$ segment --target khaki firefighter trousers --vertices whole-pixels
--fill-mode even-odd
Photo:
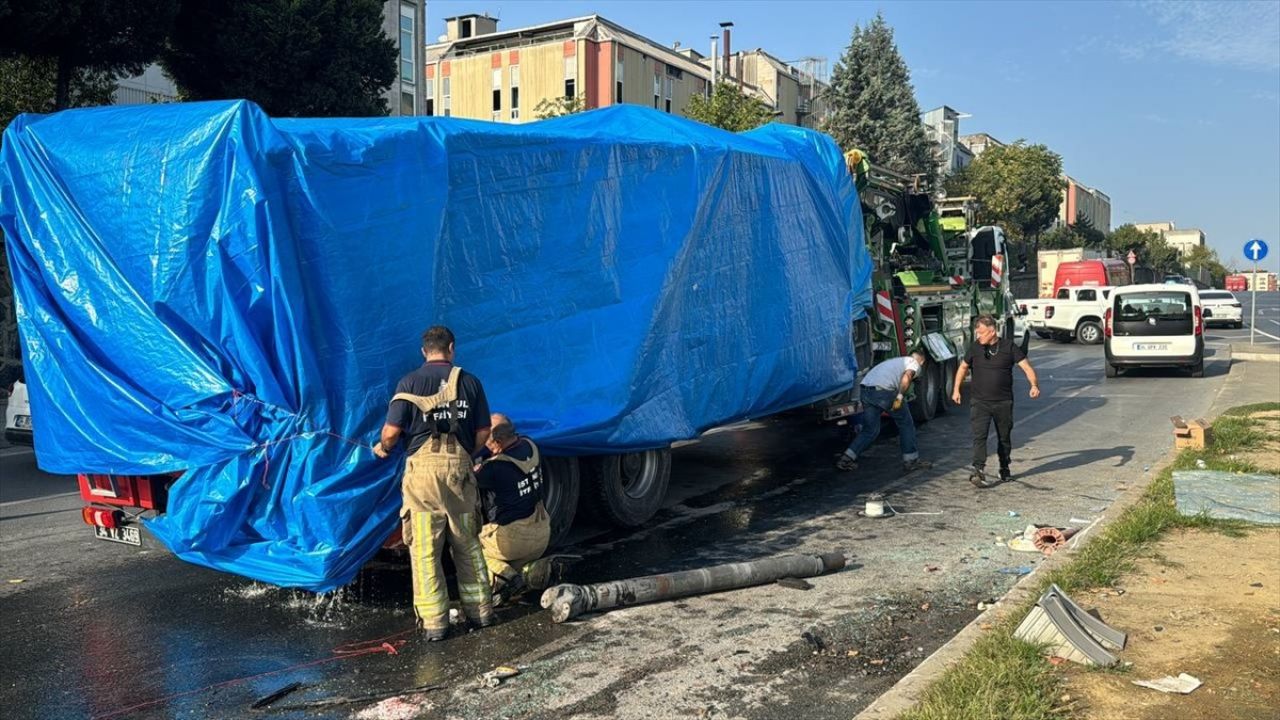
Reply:
[[[528,517],[503,525],[492,523],[483,526],[479,537],[487,567],[494,580],[500,577],[508,581],[525,572],[526,567],[541,558],[547,548],[550,538],[550,519],[542,503],[538,501],[535,511]]]
[[[464,612],[473,622],[486,623],[493,619],[494,613],[484,557],[478,537],[477,505],[478,492],[470,458],[462,447],[450,438],[437,437],[427,441],[420,449],[407,459],[403,482],[403,506],[401,512],[404,540],[410,552],[415,614],[421,628],[431,631],[446,630],[449,624],[449,597],[440,555],[447,542],[456,570],[457,585]]]

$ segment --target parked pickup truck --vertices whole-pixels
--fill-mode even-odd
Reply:
[[[1028,328],[1042,338],[1051,338],[1064,342],[1076,340],[1084,344],[1100,344],[1103,340],[1103,320],[1112,287],[1065,287],[1058,289],[1054,298],[1038,298],[1018,301],[1020,313],[1025,313],[1024,320]]]

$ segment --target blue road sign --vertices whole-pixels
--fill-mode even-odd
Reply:
[[[1266,257],[1268,253],[1268,245],[1263,241],[1259,239],[1251,239],[1245,243],[1244,248],[1245,257],[1250,261],[1256,263],[1260,261]]]

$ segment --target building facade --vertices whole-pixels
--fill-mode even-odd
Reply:
[[[976,133],[974,134],[962,135],[958,136],[959,143],[965,147],[975,159],[988,149],[992,147],[1002,147],[1006,144],[985,133]]]
[[[1156,234],[1163,238],[1165,233],[1175,229],[1175,223],[1167,221],[1147,223],[1135,223],[1134,228],[1142,232],[1151,232]]]
[[[921,114],[921,121],[925,128],[927,136],[937,144],[935,151],[939,176],[944,177],[968,166],[976,155],[964,144],[960,142],[959,127],[961,118],[968,116],[947,106],[941,106]]]
[[[1246,290],[1251,291],[1255,289],[1259,292],[1273,292],[1277,290],[1277,274],[1273,272],[1263,271],[1260,270],[1256,272],[1251,270],[1234,273],[1245,277],[1247,283]]]
[[[1103,232],[1111,232],[1111,201],[1108,195],[1100,190],[1082,184],[1070,176],[1064,175],[1065,189],[1057,221],[1058,225],[1074,225],[1080,217],[1087,218],[1094,228]]]
[[[426,0],[386,0],[383,11],[383,32],[395,43],[397,55],[397,71],[395,79],[385,94],[390,116],[410,116],[423,114],[426,98],[422,48],[425,44]]]
[[[163,71],[159,65],[154,63],[147,66],[141,74],[118,79],[112,95],[112,105],[133,105],[178,101],[178,92],[175,84]]]
[[[827,84],[815,71],[801,68],[778,59],[760,48],[748,51],[731,53],[727,60],[728,73],[727,80],[738,83],[744,92],[762,101],[774,111],[776,119],[781,122],[816,129],[827,114],[824,96]],[[712,59],[699,55],[699,61],[710,72]],[[717,61],[724,64],[724,57]]]
[[[1200,229],[1190,228],[1188,229],[1175,229],[1164,231],[1163,236],[1167,244],[1178,251],[1180,256],[1186,256],[1194,247],[1204,247],[1206,242],[1204,233]]]

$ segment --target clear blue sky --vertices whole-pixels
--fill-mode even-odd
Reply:
[[[428,39],[442,34],[444,17],[481,11],[500,17],[500,30],[597,13],[665,45],[678,41],[708,54],[710,37],[726,19],[735,22],[733,45],[736,49],[761,47],[784,60],[821,55],[833,66],[847,44],[854,23],[864,23],[882,9],[911,72],[921,110],[946,104],[973,116],[962,121],[961,133],[986,132],[1007,143],[1021,138],[1046,145],[1063,156],[1066,173],[1112,197],[1112,227],[1128,222],[1173,221],[1179,227],[1199,227],[1224,261],[1243,259],[1242,243],[1253,236],[1270,243],[1269,270],[1280,268],[1280,2],[1147,3],[1065,2],[812,2],[774,0],[721,2],[599,0],[595,2],[524,0],[428,0]]]

